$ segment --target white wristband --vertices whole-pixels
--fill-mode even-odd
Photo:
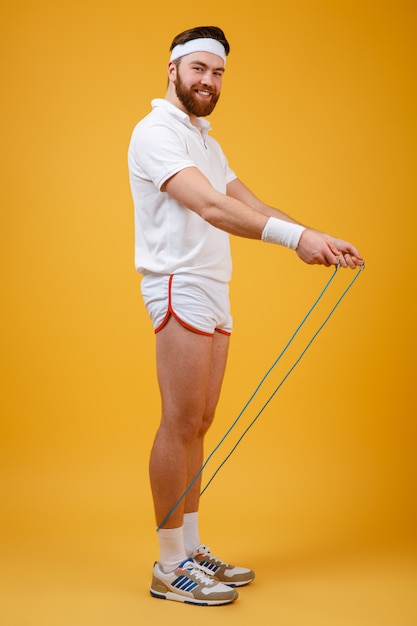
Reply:
[[[272,217],[270,217],[265,226],[261,236],[262,241],[279,244],[287,247],[293,250],[297,248],[301,235],[305,229],[304,226]]]

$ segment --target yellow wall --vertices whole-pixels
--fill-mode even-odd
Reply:
[[[264,540],[263,550],[293,553],[384,544],[413,536],[415,528],[415,371],[416,93],[415,2],[403,0],[277,1],[209,3],[76,0],[65,2],[19,0],[2,9],[1,28],[2,93],[1,207],[2,215],[2,438],[0,460],[4,480],[1,523],[8,545],[20,545],[22,553],[52,544],[62,551],[62,537],[109,527],[128,529],[137,547],[136,561],[156,556],[153,515],[147,480],[147,458],[158,419],[159,401],[154,372],[153,334],[139,295],[139,279],[133,268],[133,212],[127,174],[126,151],[133,125],[148,112],[151,98],[165,95],[168,46],[174,34],[199,23],[222,25],[232,45],[221,100],[210,122],[235,171],[257,194],[306,223],[353,241],[366,257],[367,267],[319,337],[204,497],[202,510],[219,543],[231,540],[207,506],[222,503],[229,528],[238,522],[247,542]],[[331,270],[305,266],[289,251],[249,241],[233,240],[234,274],[231,290],[235,329],[218,419],[208,439],[211,447],[220,439],[330,276]],[[340,271],[318,314],[268,383],[268,390],[278,383],[353,274]]]

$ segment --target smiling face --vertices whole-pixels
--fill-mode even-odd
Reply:
[[[215,54],[204,52],[197,52],[185,56],[180,61],[178,65],[172,64],[169,69],[170,77],[174,84],[176,96],[183,109],[192,116],[198,117],[207,116],[213,111],[220,96],[224,66],[223,60]]]

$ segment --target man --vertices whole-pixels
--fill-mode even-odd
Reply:
[[[141,291],[156,333],[157,371],[162,403],[162,416],[150,457],[150,476],[158,533],[160,556],[154,566],[151,593],[155,597],[199,604],[226,604],[237,599],[236,587],[250,583],[254,578],[253,570],[229,565],[213,555],[200,541],[198,526],[200,478],[191,484],[202,466],[204,437],[214,417],[224,373],[232,324],[229,310],[228,285],[231,275],[229,234],[284,245],[294,250],[305,263],[354,268],[362,263],[360,253],[352,244],[305,227],[280,211],[266,205],[249,190],[230,168],[220,146],[208,133],[210,126],[204,118],[212,112],[220,95],[229,46],[223,32],[218,27],[197,27],[182,33],[173,39],[168,67],[168,85],[165,98],[152,101],[152,110],[134,129],[129,149],[129,171],[135,210],[136,247],[135,260],[137,270],[142,274]]]

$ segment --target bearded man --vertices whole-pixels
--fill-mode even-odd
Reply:
[[[228,292],[232,267],[229,234],[290,247],[304,263],[355,268],[363,262],[359,252],[352,244],[304,226],[279,210],[265,204],[248,189],[231,168],[218,142],[209,135],[210,125],[205,118],[213,111],[220,96],[229,45],[221,28],[208,26],[189,29],[173,39],[168,67],[168,85],[165,98],[152,100],[152,111],[134,128],[128,154],[130,180],[135,212],[135,262],[137,271],[142,274],[141,291],[155,331],[157,371],[162,407],[162,414],[150,457],[150,478],[158,533],[159,559],[154,566],[150,592],[154,597],[204,605],[225,604],[235,601],[238,595],[236,589],[251,582],[255,575],[251,568],[233,566],[215,556],[200,539],[198,513],[204,438],[214,418],[224,374],[232,325]]]

